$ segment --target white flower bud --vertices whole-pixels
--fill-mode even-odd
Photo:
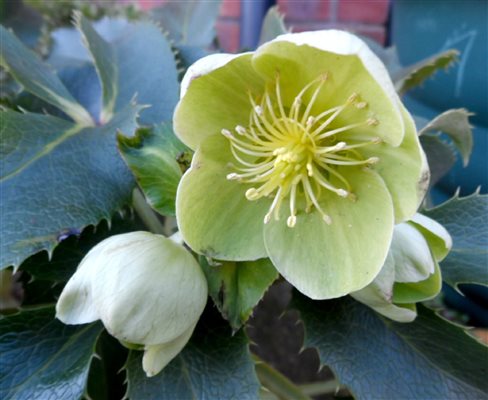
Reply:
[[[147,375],[152,376],[158,373],[171,359],[177,355],[188,341],[205,306],[207,298],[207,283],[204,275],[194,257],[182,246],[162,236],[146,232],[134,232],[113,236],[101,242],[87,254],[63,290],[56,306],[57,318],[68,324],[82,324],[100,319],[109,333],[121,341],[145,346],[143,366]]]

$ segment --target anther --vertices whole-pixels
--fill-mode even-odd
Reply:
[[[380,123],[379,122],[376,118],[369,118],[366,122],[368,125],[372,126],[376,126]]]
[[[379,158],[377,157],[372,157],[368,159],[367,158],[367,163],[372,165],[377,163],[379,162]]]
[[[270,222],[271,218],[271,213],[267,213],[264,218],[264,223],[267,224]]]
[[[334,150],[336,150],[336,151],[344,149],[347,145],[347,143],[342,141],[343,142],[339,142],[334,146]]]
[[[363,102],[359,102],[355,104],[355,107],[358,109],[364,109],[368,104],[367,102],[361,101]]]
[[[338,188],[337,193],[340,197],[346,198],[347,196],[348,198],[349,192],[343,189],[339,189]]]
[[[246,130],[243,126],[239,125],[238,124],[235,128],[236,132],[241,135],[246,135]]]
[[[287,218],[287,226],[291,228],[293,228],[296,224],[296,216],[292,215]]]
[[[313,125],[315,121],[315,118],[313,116],[309,116],[306,122],[306,126],[309,127]]]
[[[253,188],[249,188],[245,193],[246,198],[251,201],[256,200],[260,198],[260,194],[257,189]]]
[[[261,106],[257,105],[254,108],[254,110],[258,116],[262,116],[263,114],[263,110]]]
[[[375,138],[373,138],[372,143],[373,144],[379,144],[383,142],[381,138],[377,137]]]
[[[225,177],[229,180],[238,180],[240,178],[238,174],[234,173],[230,173]]]
[[[347,100],[347,103],[351,104],[352,103],[356,102],[357,98],[358,100],[359,95],[356,93],[352,93]]]
[[[325,214],[322,217],[325,223],[329,225],[333,224],[332,223],[332,218],[329,216]]]
[[[308,171],[308,176],[310,176],[310,178],[313,174],[313,171],[311,163],[307,163],[306,165],[307,173]]]
[[[228,130],[226,129],[222,129],[221,131],[222,135],[230,139],[234,137],[233,136],[232,133]]]

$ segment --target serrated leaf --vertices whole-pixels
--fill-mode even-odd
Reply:
[[[259,42],[259,46],[260,45],[274,39],[278,36],[289,32],[284,23],[284,16],[278,12],[278,6],[272,6],[268,11],[264,19],[261,30]]]
[[[455,288],[460,283],[472,283],[488,285],[488,195],[475,194],[462,198],[457,195],[439,206],[431,209],[422,211],[424,214],[442,224],[449,232],[453,240],[453,245],[449,255],[440,263],[443,280]]]
[[[190,45],[194,46],[207,47],[211,45],[216,36],[215,28],[214,28],[220,9],[221,1],[217,0],[208,2],[203,2],[196,0],[187,0],[189,1],[172,2],[168,2],[159,7],[152,10],[150,14],[151,18],[159,22],[167,33],[175,45]]]
[[[430,186],[434,185],[455,165],[456,157],[453,147],[443,141],[437,136],[431,135],[424,135],[419,138],[423,149],[427,157],[430,171]]]
[[[0,42],[2,43],[1,50],[0,65],[8,69],[14,78],[28,91],[47,102],[57,107],[67,114],[75,121],[82,125],[86,126],[93,125],[93,121],[88,113],[72,96],[53,71],[45,64],[41,61],[37,55],[25,47],[12,33],[8,31],[2,26],[0,26]]]
[[[446,69],[455,62],[457,61],[459,54],[458,50],[450,49],[434,55],[412,65],[396,71],[392,77],[393,81],[398,92],[402,94],[411,89],[423,83],[428,78],[440,69]]]
[[[427,125],[420,130],[419,135],[423,135],[428,132],[437,131],[446,133],[453,141],[459,150],[462,157],[464,166],[468,165],[473,146],[472,128],[469,122],[469,117],[471,113],[464,109],[451,109],[441,114],[428,123]]]
[[[118,112],[136,97],[137,103],[149,106],[141,112],[139,119],[141,123],[150,125],[172,119],[173,111],[179,97],[179,89],[178,78],[174,55],[167,39],[158,26],[148,21],[129,22],[125,20],[112,18],[105,18],[90,25],[85,19],[82,25],[85,41],[91,51],[91,55],[81,44],[80,32],[74,29],[61,28],[53,32],[54,46],[50,59],[54,63],[61,66],[68,64],[79,64],[94,59],[103,84],[105,89],[104,96],[111,98],[114,94],[110,88],[115,88],[116,94],[114,112]],[[104,112],[100,119],[106,122],[111,115]],[[105,59],[108,55],[112,58],[112,64]],[[110,49],[107,56],[103,49]]]
[[[464,329],[440,318],[432,311],[421,305],[418,306],[418,316],[413,323],[397,323],[382,317],[370,309],[348,298],[324,302],[315,302],[295,293],[294,306],[299,310],[305,331],[305,346],[317,348],[322,363],[331,367],[341,383],[346,385],[357,398],[392,399],[417,399],[421,400],[442,399],[484,399],[488,390],[486,375],[488,371],[488,349],[467,334]]]
[[[163,215],[175,215],[175,201],[177,187],[183,173],[177,159],[189,149],[177,139],[170,124],[164,124],[151,128],[142,128],[137,131],[135,136],[131,138],[118,134],[118,145],[122,156],[134,174],[138,183],[143,191],[150,206]]]
[[[130,173],[117,151],[114,136],[117,128],[129,133],[135,131],[137,115],[140,107],[130,104],[126,109],[117,114],[108,124],[94,128],[84,128],[55,117],[30,113],[23,114],[10,111],[2,112],[1,172],[0,187],[2,194],[2,208],[7,211],[1,213],[2,239],[0,246],[0,267],[17,266],[28,256],[42,250],[51,252],[61,237],[74,231],[79,231],[87,225],[97,224],[101,219],[109,219],[113,213],[129,202],[134,182]]]
[[[84,256],[97,244],[110,236],[133,231],[146,229],[143,225],[134,215],[130,215],[123,218],[117,214],[111,218],[110,223],[103,221],[95,227],[90,225],[81,232],[71,232],[74,234],[66,238],[55,248],[50,259],[45,251],[34,255],[25,260],[20,266],[20,270],[25,271],[36,281],[49,281],[50,284],[67,281],[75,271]]]
[[[273,282],[277,279],[279,274],[272,264],[269,259],[262,259],[254,261],[242,262],[228,262],[214,261],[209,263],[205,257],[200,257],[200,263],[208,281],[209,292],[214,302],[222,314],[229,322],[234,331],[238,330],[249,318],[254,308],[262,298]]]
[[[117,84],[118,80],[118,72],[116,55],[113,47],[101,37],[83,15],[79,12],[75,12],[75,22],[83,37],[85,45],[92,55],[97,72],[100,79],[103,92],[103,107],[100,119],[107,122],[113,116],[118,90]]]
[[[157,400],[192,399],[215,399],[224,400],[228,399],[251,400],[257,399],[260,385],[257,379],[254,367],[254,363],[248,349],[248,340],[242,331],[232,336],[231,331],[227,324],[219,318],[209,319],[206,312],[201,319],[190,341],[179,355],[165,367],[161,373],[151,378],[147,378],[142,368],[142,352],[131,352],[127,366],[128,390],[127,397],[131,399]]]
[[[28,310],[24,310],[17,314],[4,317],[0,320],[0,351],[2,355],[0,359],[0,397],[5,400],[56,399],[78,399],[84,394],[90,364],[95,348],[95,343],[103,327],[100,323],[80,326],[67,326],[54,319],[54,307],[48,306]]]

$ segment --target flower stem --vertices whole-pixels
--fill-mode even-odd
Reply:
[[[159,220],[157,216],[147,203],[143,195],[139,189],[134,189],[133,193],[132,202],[134,208],[137,214],[141,219],[145,225],[152,233],[164,235],[165,231],[163,224]]]
[[[311,400],[311,398],[303,393],[298,387],[282,374],[268,364],[255,356],[254,357],[256,362],[255,367],[258,378],[262,385],[263,386],[280,399],[293,400]]]

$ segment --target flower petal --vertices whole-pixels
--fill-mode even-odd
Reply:
[[[290,107],[295,97],[304,86],[321,76],[327,75],[327,79],[312,108],[311,115],[316,115],[327,109],[345,104],[352,94],[357,94],[361,102],[367,102],[366,107],[358,108],[351,105],[343,110],[336,118],[330,128],[365,122],[369,117],[379,120],[379,125],[363,125],[353,130],[367,137],[380,137],[389,144],[397,146],[402,142],[404,134],[404,123],[401,115],[398,97],[392,88],[392,84],[387,72],[371,74],[356,51],[342,51],[335,46],[331,46],[331,50],[327,50],[327,45],[322,47],[299,39],[315,35],[326,44],[336,37],[346,37],[351,38],[349,34],[332,31],[319,31],[305,35],[301,34],[285,35],[258,48],[252,59],[254,68],[269,79],[275,81],[278,71],[285,105]],[[304,103],[308,103],[313,91],[309,90],[303,97]],[[366,46],[362,53],[370,51]],[[376,75],[381,75],[382,79],[378,80]],[[356,38],[351,42],[361,41]]]
[[[212,66],[205,65],[204,61],[197,65],[191,75],[187,74],[182,91],[183,96],[175,110],[173,124],[176,135],[188,146],[195,150],[205,138],[220,133],[223,128],[232,130],[238,125],[248,125],[251,106],[248,95],[249,90],[256,93],[261,93],[264,87],[264,83],[261,77],[252,69],[250,54],[243,54],[228,61],[230,57],[207,60]],[[216,66],[220,62],[224,63],[224,67],[218,68],[208,72],[209,69]],[[199,68],[208,73],[197,76]]]
[[[363,288],[375,278],[383,265],[389,249],[393,231],[393,208],[391,198],[383,181],[374,171],[357,168],[349,168],[342,172],[353,188],[357,198],[356,202],[340,198],[334,193],[324,191],[321,200],[324,210],[332,217],[332,225],[326,224],[315,209],[310,213],[298,213],[295,227],[289,228],[286,224],[286,218],[271,222],[265,226],[265,244],[272,262],[280,273],[301,292],[313,299],[326,299],[339,297]]]
[[[407,110],[402,105],[402,111],[406,127],[404,140],[399,147],[395,148],[387,144],[381,144],[366,147],[362,150],[362,154],[366,157],[379,157],[380,162],[375,165],[375,169],[381,175],[388,187],[392,196],[395,209],[395,222],[399,223],[407,220],[413,216],[417,210],[425,195],[429,180],[429,171],[424,152],[420,146],[414,122]]]
[[[395,283],[393,293],[393,302],[403,304],[416,303],[434,298],[440,291],[442,287],[442,282],[440,270],[436,261],[435,264],[435,269],[433,274],[427,279],[419,282],[411,283]]]
[[[418,282],[426,279],[435,271],[435,262],[433,258],[427,242],[422,234],[414,227],[407,223],[403,223],[395,226],[392,243],[390,250],[394,260],[395,266],[395,282]]]
[[[230,149],[230,145],[227,139],[221,135],[216,135],[204,141],[194,155],[191,168],[186,172],[179,184],[176,201],[176,212],[179,228],[185,241],[195,252],[219,259],[233,261],[247,261],[267,257],[263,239],[263,219],[271,201],[266,198],[256,202],[248,201],[244,194],[251,185],[227,180],[226,175],[233,171],[229,164],[234,161]]]
[[[157,345],[146,346],[142,361],[143,369],[148,377],[156,376],[176,355],[178,355],[185,346],[191,337],[196,325],[196,324],[189,328],[183,333],[172,341]]]
[[[109,250],[104,252],[104,263],[99,266],[96,277],[92,282],[93,299],[101,319],[109,333],[120,340],[137,344],[153,345],[173,340],[196,323],[204,309],[207,299],[207,282],[202,270],[193,256],[182,246],[165,237],[147,232],[134,232],[126,234],[113,236],[106,240],[110,245]]]
[[[95,304],[92,288],[92,280],[96,273],[97,260],[106,247],[107,242],[102,242],[90,250],[87,254],[78,267],[75,273],[65,286],[60,296],[56,305],[56,317],[66,324],[83,324],[92,322],[99,319],[100,317]]]
[[[442,261],[447,255],[452,246],[452,238],[443,226],[434,220],[421,214],[417,213],[412,218],[410,222],[418,229],[420,230],[426,239],[437,261]]]

